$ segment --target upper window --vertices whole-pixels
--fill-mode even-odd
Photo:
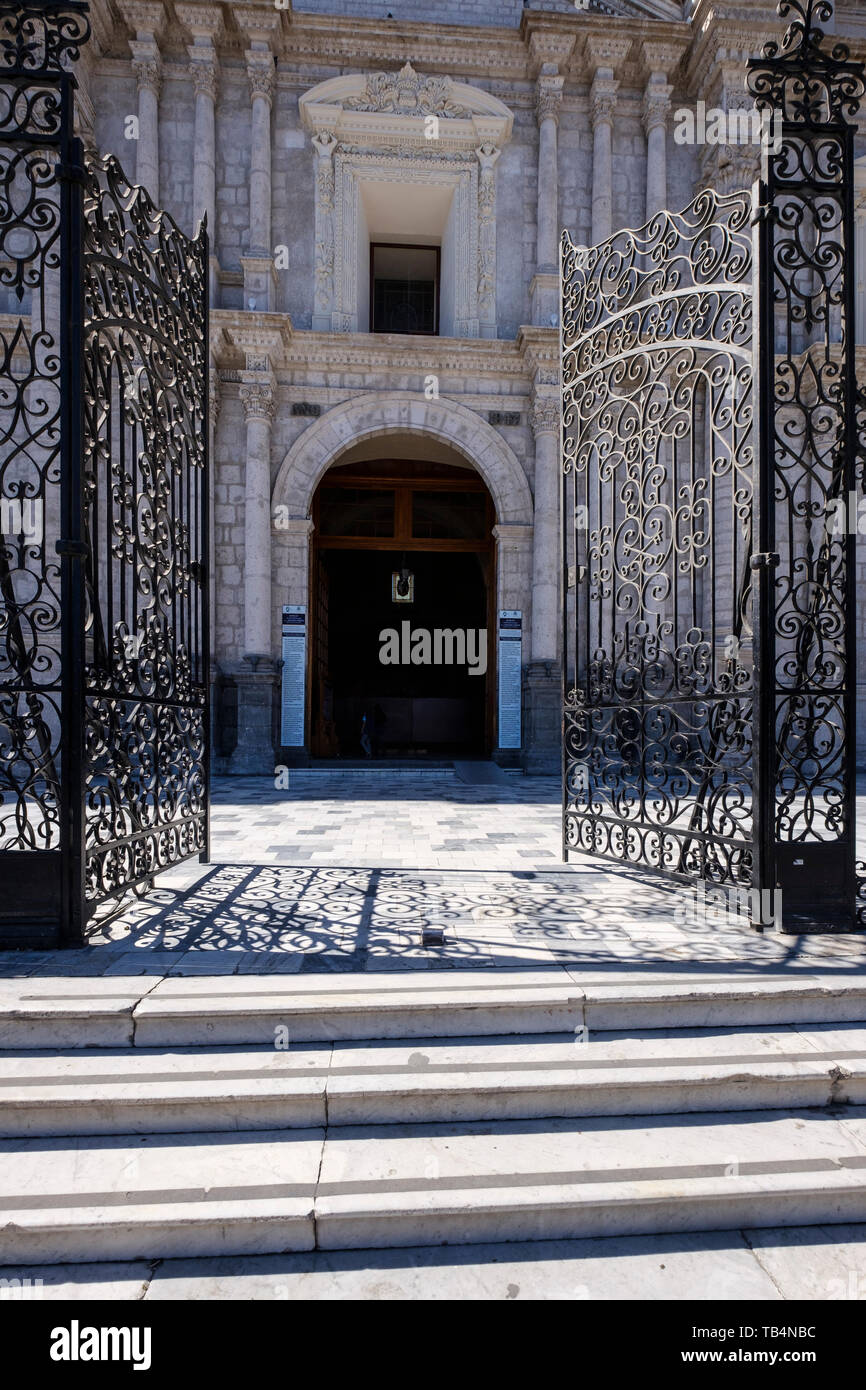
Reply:
[[[439,332],[439,288],[440,248],[405,244],[371,243],[370,280],[371,284],[370,309],[371,331],[381,333],[435,335]]]

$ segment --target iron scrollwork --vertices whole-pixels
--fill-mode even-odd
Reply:
[[[622,231],[594,248],[579,250],[565,233],[562,248],[564,550],[575,599],[566,603],[564,725],[565,845],[671,873],[738,885],[750,883],[751,633],[749,618],[752,471],[752,273],[751,198],[747,192],[723,197],[707,190],[679,214],[661,212],[639,231]]]
[[[207,730],[206,503],[208,355],[206,305],[208,258],[206,230],[192,242],[141,188],[130,183],[113,157],[89,160],[85,193],[84,289],[85,305],[85,419],[84,498],[88,557],[86,565],[85,833],[87,897],[94,902],[150,879],[160,869],[207,848]]]
[[[864,91],[864,64],[852,60],[846,44],[826,40],[819,25],[833,16],[827,0],[782,0],[780,14],[792,17],[783,41],[766,44],[762,56],[749,62],[748,86],[759,110],[779,112],[782,136],[769,154],[761,231],[762,335],[768,347],[762,358],[762,456],[767,473],[762,503],[764,543],[779,554],[761,643],[768,693],[764,720],[771,728],[763,856],[805,928],[851,925],[855,912],[855,524],[849,513],[857,482],[857,423],[862,404],[854,374],[854,316],[853,125]]]

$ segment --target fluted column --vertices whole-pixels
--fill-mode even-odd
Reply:
[[[672,86],[664,80],[664,74],[653,74],[645,90],[643,106],[643,122],[647,138],[646,197],[646,216],[648,220],[657,212],[667,207],[666,147],[668,114],[670,110]]]
[[[535,465],[531,657],[534,662],[556,662],[558,653],[559,612],[559,400],[554,394],[535,394],[529,418],[535,441]]]
[[[275,407],[275,380],[269,371],[247,371],[242,373],[240,397],[244,407],[246,424],[245,510],[244,531],[244,657],[255,661],[271,656],[271,546],[270,451],[271,429]]]

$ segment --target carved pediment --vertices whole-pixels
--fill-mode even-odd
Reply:
[[[448,146],[473,148],[480,144],[501,144],[509,138],[514,120],[511,112],[500,100],[489,93],[465,83],[456,82],[446,75],[426,75],[417,72],[409,61],[397,72],[351,73],[319,83],[299,99],[303,124],[313,132],[330,132],[343,143],[381,145],[396,136],[401,140],[422,143],[430,138],[424,127],[432,116],[443,122],[443,137]]]

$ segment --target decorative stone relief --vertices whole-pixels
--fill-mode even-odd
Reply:
[[[494,146],[481,146],[476,151],[480,167],[478,198],[478,283],[477,288],[479,325],[486,336],[496,337],[496,240],[495,165],[502,152]]]
[[[348,98],[344,103],[344,109],[368,112],[387,112],[410,115],[433,115],[446,118],[460,118],[469,116],[472,112],[454,99],[454,82],[448,77],[426,77],[415,72],[408,61],[398,74],[378,73],[367,75],[364,94]]]
[[[334,168],[333,157],[338,142],[331,132],[325,131],[316,133],[312,141],[316,154],[315,246],[314,329],[325,330],[331,327],[330,317],[333,307],[334,263],[334,239],[333,220],[334,198]]]

